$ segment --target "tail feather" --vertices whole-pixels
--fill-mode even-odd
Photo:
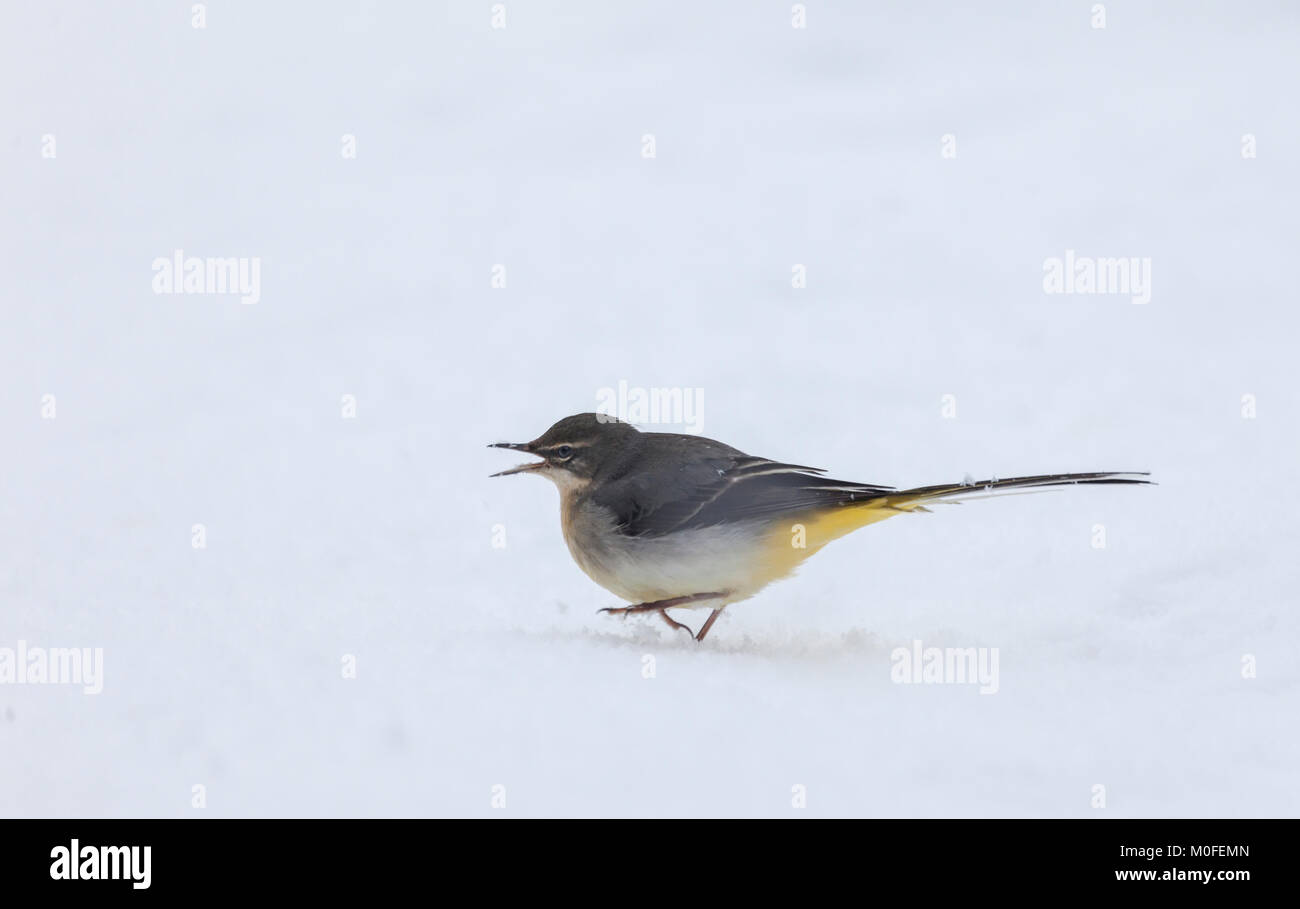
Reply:
[[[959,502],[962,498],[984,497],[1008,493],[1013,490],[1037,490],[1052,487],[1083,485],[1155,485],[1147,479],[1149,472],[1091,472],[1084,473],[1049,474],[1023,477],[971,481],[955,484],[943,484],[913,488],[890,493],[872,501],[882,506],[907,511],[925,510],[924,503]]]
[[[800,563],[832,541],[865,526],[885,520],[898,514],[929,510],[926,505],[940,503],[958,503],[964,499],[1041,492],[1053,487],[1077,485],[1152,485],[1145,472],[1097,472],[1093,473],[1054,474],[926,486],[903,490],[880,490],[863,486],[846,492],[846,501],[838,505],[816,509],[800,519],[792,528],[778,521],[773,528],[763,584],[792,573]],[[802,546],[792,546],[790,533],[798,529]]]

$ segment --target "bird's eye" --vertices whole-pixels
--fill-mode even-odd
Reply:
[[[571,455],[573,450],[571,446],[567,445],[561,445],[556,450],[556,455],[562,458],[565,458]]]

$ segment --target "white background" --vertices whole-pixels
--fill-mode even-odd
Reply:
[[[1299,23],[1292,3],[1108,4],[1105,29],[1091,27],[1091,4],[809,3],[807,29],[791,28],[789,3],[507,3],[507,28],[492,30],[490,3],[209,3],[205,30],[191,28],[190,3],[9,3],[0,22],[0,646],[103,647],[104,693],[86,697],[76,686],[0,686],[0,815],[1296,815],[1298,760],[1296,280]],[[791,579],[728,611],[702,646],[673,637],[656,619],[620,621],[595,612],[620,603],[577,570],[560,539],[556,492],[535,477],[487,478],[519,460],[484,444],[529,439],[619,383],[704,389],[704,433],[756,454],[825,467],[844,479],[902,485],[1059,470],[1152,470],[1159,487],[1081,489],[965,505],[873,526],[828,547]],[[1000,691],[890,683],[890,650],[912,642],[1000,649]],[[1042,260],[1066,251],[1152,259],[1152,300],[1043,293]],[[151,262],[179,248],[192,255],[261,257],[261,299],[153,294]],[[793,264],[807,265],[807,289],[790,287]],[[356,395],[357,419],[339,417],[344,394]],[[207,549],[191,548],[193,524],[207,527]],[[507,266],[507,288],[489,286],[495,263]],[[792,786],[807,787],[807,809],[791,808]],[[1258,158],[1241,157],[1245,133],[1257,136]]]

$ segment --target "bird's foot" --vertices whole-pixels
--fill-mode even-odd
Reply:
[[[685,630],[694,640],[702,640],[721,610],[714,611],[697,637],[690,627],[671,618],[667,612],[667,608],[684,605],[702,600],[717,599],[726,594],[715,592],[710,592],[676,597],[622,607],[614,607],[602,608],[599,612],[626,617],[626,615],[649,612],[657,612],[669,626],[676,630]]]
[[[658,613],[667,624],[675,630],[685,630],[693,639],[695,635],[690,627],[671,618],[668,614],[666,608],[652,603],[625,607],[613,608],[605,608],[598,611],[624,617],[630,614],[649,612],[653,611]]]
[[[694,639],[695,635],[691,628],[684,624],[676,621],[669,616],[666,609],[662,609],[658,611],[662,618],[669,626],[675,630],[682,630],[686,631],[688,635]]]

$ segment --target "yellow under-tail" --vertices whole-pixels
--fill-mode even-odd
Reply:
[[[788,576],[804,561],[829,543],[858,529],[903,513],[927,512],[926,503],[956,502],[963,498],[985,494],[1004,494],[1008,491],[1096,483],[1126,483],[1145,484],[1144,474],[1081,473],[1044,475],[912,488],[814,510],[773,527],[766,542],[764,585]]]

